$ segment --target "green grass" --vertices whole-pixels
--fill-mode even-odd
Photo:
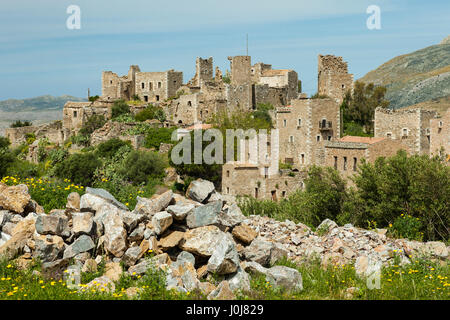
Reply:
[[[292,292],[273,287],[266,280],[264,276],[253,276],[251,280],[251,291],[237,294],[238,299],[275,300],[281,299],[286,300],[298,299],[305,300],[353,299],[360,300],[413,300],[417,299],[438,300],[449,300],[449,283],[450,269],[448,265],[442,266],[438,263],[424,260],[415,260],[409,265],[401,267],[397,265],[384,268],[382,272],[380,289],[371,290],[366,286],[366,281],[357,277],[353,266],[330,266],[325,269],[321,267],[318,262],[312,262],[298,266],[293,262],[283,258],[275,264],[296,268],[302,274],[304,291]],[[165,274],[150,268],[144,276],[132,276],[125,273],[115,284],[116,290],[110,293],[103,291],[87,289],[83,292],[68,289],[63,281],[49,279],[45,280],[38,276],[32,274],[33,270],[39,270],[39,264],[34,264],[26,271],[19,270],[12,262],[0,261],[0,300],[61,300],[65,299],[78,300],[122,300],[127,299],[160,300],[206,299],[204,295],[199,292],[180,293],[173,290],[165,290]],[[140,294],[130,299],[125,293],[126,288],[136,287],[140,289]],[[83,273],[82,278],[83,284],[99,276],[101,272],[89,276]],[[351,287],[357,288],[357,292],[351,297],[346,297],[346,289]]]

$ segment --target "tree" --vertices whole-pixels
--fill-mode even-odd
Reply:
[[[386,87],[380,86],[376,86],[371,83],[366,85],[365,83],[356,81],[354,87],[353,93],[347,92],[341,107],[344,123],[344,135],[351,128],[353,134],[358,133],[358,131],[353,124],[355,124],[361,127],[360,133],[373,133],[373,121],[375,109],[380,106],[386,109],[389,105],[389,101],[384,99],[386,92]]]
[[[77,184],[81,184],[85,186],[89,186],[93,184],[94,180],[94,174],[96,169],[101,166],[101,162],[94,153],[90,152],[91,153],[80,153],[74,154],[61,163],[56,166],[55,173],[59,178],[63,179],[67,178]]]
[[[126,145],[130,145],[131,147],[131,143],[128,141],[124,141],[120,139],[116,138],[113,138],[109,140],[98,145],[97,150],[97,154],[99,157],[108,158],[112,158],[120,148]]]
[[[113,119],[123,114],[131,113],[130,112],[130,108],[128,104],[123,100],[116,100],[113,105],[112,108],[112,119]]]
[[[148,182],[150,178],[160,178],[164,176],[164,170],[167,164],[166,163],[162,156],[154,152],[149,152],[133,150],[127,157],[124,162],[123,167],[120,173],[131,183],[135,185],[139,185]]]
[[[14,162],[16,159],[14,155],[8,148],[10,144],[10,143],[9,139],[0,136],[0,178],[4,176],[7,172],[10,167]]]
[[[450,168],[443,163],[437,158],[430,158],[425,155],[415,155],[408,157],[406,152],[401,150],[395,156],[388,158],[378,158],[374,164],[362,163],[359,167],[359,174],[354,179],[357,189],[352,200],[354,211],[352,215],[352,222],[363,226],[367,221],[375,221],[379,227],[387,227],[403,214],[413,217],[422,221],[422,231],[428,240],[442,239],[447,240],[450,235],[448,227],[450,223]]]

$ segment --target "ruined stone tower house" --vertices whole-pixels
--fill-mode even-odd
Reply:
[[[343,102],[343,99],[347,91],[353,92],[353,74],[349,74],[347,62],[342,59],[344,58],[331,55],[318,55],[318,95],[325,95],[331,98],[336,99],[339,105]]]

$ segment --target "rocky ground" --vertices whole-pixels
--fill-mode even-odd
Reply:
[[[144,275],[149,268],[162,269],[166,275],[166,288],[189,292],[200,289],[209,299],[234,299],[236,292],[250,290],[250,279],[253,275],[263,274],[272,285],[290,291],[303,290],[302,276],[298,270],[284,266],[272,266],[277,261],[285,257],[300,264],[318,258],[323,266],[330,264],[353,264],[357,274],[362,277],[367,276],[382,266],[394,263],[408,264],[413,256],[425,256],[447,264],[449,248],[443,242],[430,242],[424,243],[386,237],[386,230],[366,230],[347,225],[340,227],[331,220],[324,220],[315,232],[305,225],[288,221],[281,222],[262,216],[245,217],[232,198],[225,197],[216,192],[211,182],[202,180],[193,181],[184,196],[168,191],[149,198],[139,198],[134,210],[130,211],[105,190],[90,188],[81,196],[77,193],[70,194],[65,209],[55,209],[47,213],[31,198],[25,185],[9,186],[0,183],[0,256],[15,260],[18,266],[25,268],[37,257],[42,263],[42,277],[60,279],[69,270],[93,271],[102,263],[106,263],[105,274],[80,287],[81,290],[99,285],[114,292],[114,282],[118,280],[123,272],[133,275]]]

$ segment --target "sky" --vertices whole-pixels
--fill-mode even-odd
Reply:
[[[450,0],[342,0],[338,1],[326,0],[226,0],[167,0],[163,1],[143,0],[1,0],[0,7],[0,100],[13,98],[20,99],[49,94],[57,96],[65,94],[86,98],[88,87],[92,95],[101,94],[101,72],[108,69],[121,75],[126,74],[130,65],[138,64],[142,71],[163,71],[171,69],[182,71],[185,83],[195,75],[195,57],[213,57],[215,65],[225,72],[229,67],[227,56],[246,55],[246,34],[249,40],[248,47],[252,63],[261,62],[272,64],[274,69],[294,69],[303,83],[303,91],[311,95],[317,91],[317,54],[332,54],[344,57],[356,80],[396,56],[437,44],[450,33]],[[372,14],[365,12],[370,5],[377,5],[380,9],[381,29],[370,30],[365,23]],[[68,29],[66,23],[71,14],[66,11],[71,4],[80,7],[80,29]]]

